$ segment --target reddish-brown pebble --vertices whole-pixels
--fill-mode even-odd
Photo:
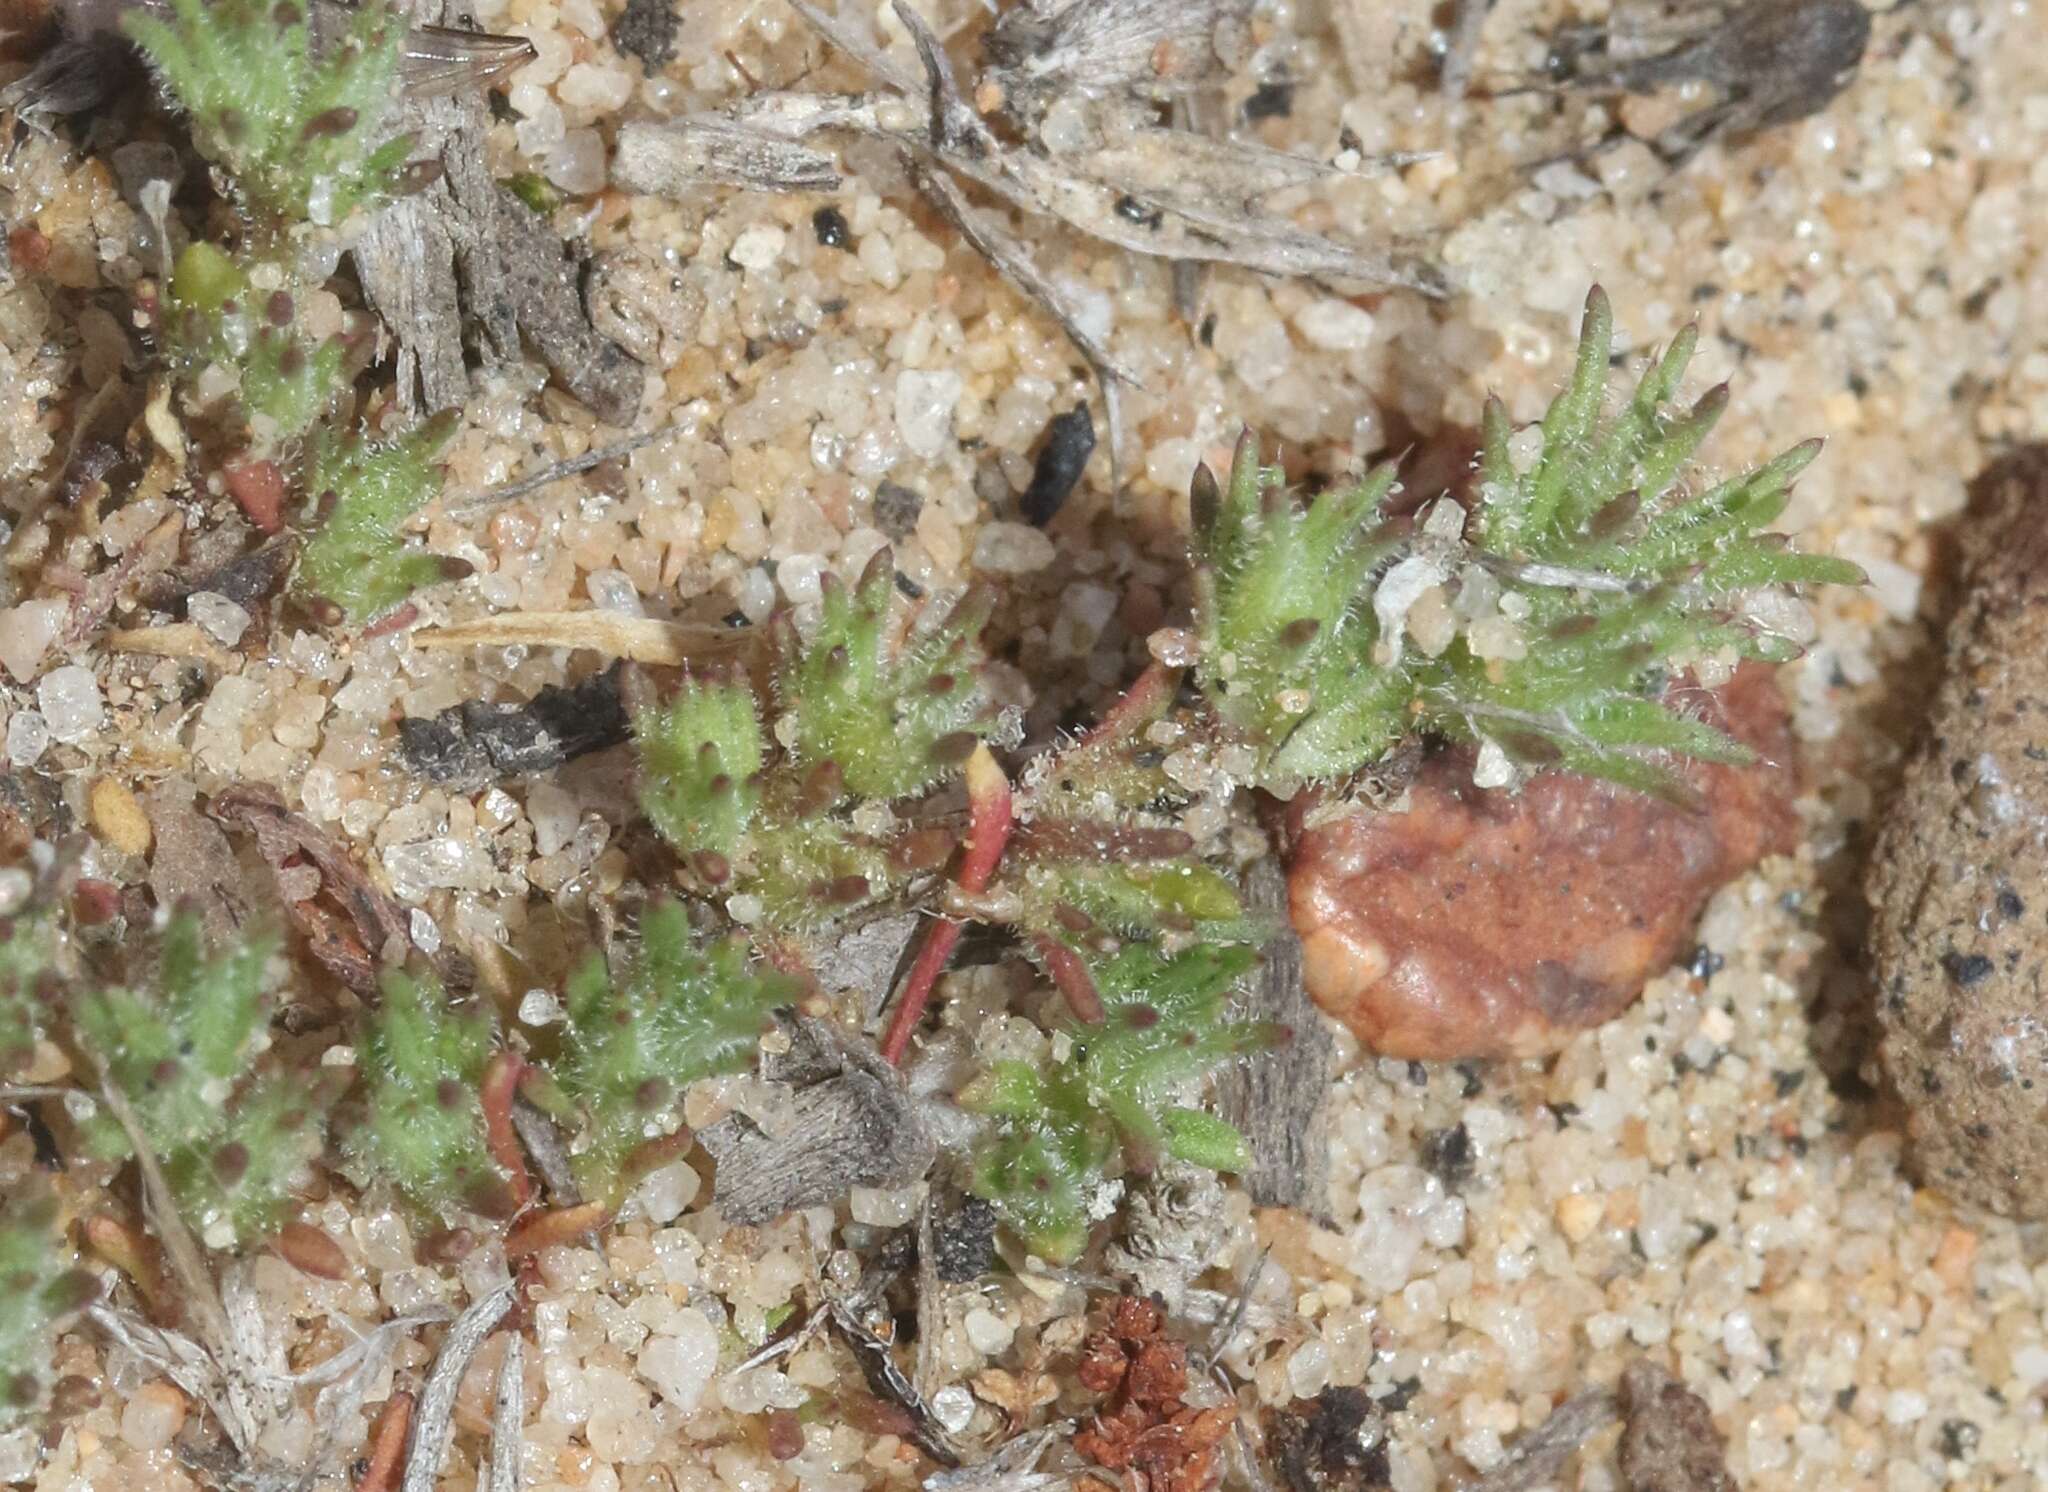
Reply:
[[[223,468],[222,477],[228,491],[252,523],[264,534],[278,533],[282,526],[282,506],[286,495],[282,471],[276,462],[267,460],[243,461]]]
[[[1449,750],[1423,764],[1403,812],[1360,810],[1321,824],[1299,807],[1289,873],[1290,917],[1303,942],[1304,978],[1312,998],[1378,1054],[1441,1060],[1544,1055],[1622,1011],[1683,948],[1702,905],[1714,890],[1764,856],[1794,846],[1796,776],[1786,709],[1768,669],[1751,665],[1715,695],[1700,695],[1708,717],[1753,749],[1758,761],[1742,767],[1689,764],[1681,770],[1699,805],[1687,807],[1572,774],[1541,772],[1515,793],[1471,786],[1472,754]]]

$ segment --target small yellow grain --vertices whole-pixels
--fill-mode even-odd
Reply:
[[[93,786],[90,797],[90,809],[95,826],[110,845],[124,855],[141,855],[147,851],[152,841],[152,829],[148,818],[132,791],[122,783],[112,778],[101,778]]]

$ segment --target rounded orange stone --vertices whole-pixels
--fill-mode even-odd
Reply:
[[[1296,801],[1289,864],[1290,918],[1302,941],[1305,984],[1318,1005],[1381,1055],[1429,1060],[1542,1056],[1622,1011],[1683,949],[1707,897],[1767,854],[1789,851],[1796,842],[1796,773],[1786,708],[1768,668],[1751,664],[1717,692],[1696,691],[1701,714],[1757,752],[1756,762],[1740,767],[1693,763],[1679,768],[1698,804],[1686,806],[1566,772],[1540,772],[1517,791],[1476,789],[1470,749],[1445,750],[1419,768],[1403,812],[1358,809],[1323,822],[1317,805]]]

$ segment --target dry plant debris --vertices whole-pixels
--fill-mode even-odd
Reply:
[[[965,194],[973,186],[1028,216],[1052,220],[1127,251],[1184,262],[1235,264],[1275,276],[1325,276],[1446,293],[1442,269],[1421,253],[1348,244],[1301,229],[1264,204],[1272,195],[1342,175],[1328,164],[1157,123],[1156,109],[1215,77],[1218,47],[1242,36],[1250,9],[1241,0],[1107,0],[1054,7],[1013,6],[986,35],[984,67],[963,85],[943,44],[917,10],[896,0],[895,15],[914,42],[920,66],[915,72],[875,44],[871,22],[790,0],[802,18],[887,91],[850,97],[793,92],[756,94],[719,116],[629,127],[614,166],[615,180],[636,191],[681,195],[715,182],[779,191],[830,189],[840,181],[832,159],[806,143],[814,136],[863,136],[895,147],[919,191],[1007,278],[1060,325],[1096,374],[1104,397],[1113,462],[1123,446],[1116,388],[1132,379],[1086,326],[1069,298],[1041,271],[1029,244]]]
[[[1642,36],[1632,36],[1629,21],[1568,28],[1554,38],[1550,69],[1568,87],[1641,93],[1703,87],[1714,89],[1715,99],[1658,131],[1649,144],[1674,169],[1720,138],[1738,138],[1820,113],[1854,77],[1870,36],[1871,13],[1860,0],[1741,0],[1723,7],[1701,6],[1702,19],[1681,24],[1681,39],[1668,46],[1670,25],[1644,27]]]
[[[1079,1384],[1104,1400],[1073,1438],[1074,1448],[1087,1460],[1116,1477],[1089,1476],[1083,1480],[1115,1488],[1141,1487],[1153,1492],[1209,1492],[1221,1475],[1220,1447],[1230,1434],[1238,1413],[1232,1403],[1198,1408],[1185,1402],[1190,1382],[1186,1345],[1164,1334],[1164,1311],[1152,1301],[1121,1295],[1108,1304],[1106,1320],[1088,1337],[1074,1372]]]

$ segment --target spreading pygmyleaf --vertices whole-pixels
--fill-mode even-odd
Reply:
[[[963,764],[976,739],[991,730],[994,716],[981,681],[982,654],[977,639],[993,608],[993,595],[980,589],[968,591],[945,616],[901,637],[892,602],[895,596],[893,558],[882,550],[850,590],[828,574],[816,629],[800,639],[787,617],[779,623],[775,683],[778,702],[794,723],[791,758],[802,769],[832,764],[846,793],[886,800],[920,792]]]
[[[1717,655],[1782,661],[1798,654],[1805,614],[1786,588],[1811,583],[1861,584],[1863,572],[1849,561],[1794,552],[1766,528],[1785,511],[1792,481],[1820,452],[1820,441],[1805,442],[1751,471],[1695,492],[1683,481],[1687,464],[1728,406],[1726,386],[1711,390],[1685,411],[1670,408],[1698,338],[1690,327],[1675,338],[1616,414],[1606,415],[1613,316],[1602,292],[1589,295],[1575,373],[1542,422],[1542,451],[1527,471],[1516,470],[1507,415],[1495,400],[1484,421],[1480,500],[1467,535],[1477,560],[1503,589],[1496,611],[1513,619],[1508,647],[1475,648],[1469,632],[1453,642],[1422,683],[1430,722],[1455,734],[1498,742],[1510,756],[1656,787],[1660,756],[1743,761],[1748,753],[1721,732],[1676,713],[1660,697],[1670,669]]]
[[[394,189],[410,148],[408,138],[385,139],[382,129],[396,98],[404,26],[381,1],[330,11],[343,19],[325,26],[316,47],[302,0],[166,0],[163,8],[131,8],[124,23],[187,114],[199,149],[224,169],[246,211],[267,227],[304,223],[339,225],[356,206],[371,204]]]
[[[1090,1216],[1105,1181],[1105,1167],[1120,1146],[1132,1167],[1148,1168],[1164,1155],[1216,1170],[1241,1170],[1250,1162],[1243,1140],[1231,1126],[1192,1105],[1202,1079],[1230,1057],[1256,1050],[1277,1038],[1272,1028],[1223,1019],[1228,996],[1256,959],[1250,948],[1202,946],[1168,957],[1147,945],[1135,944],[1091,969],[1103,1012],[1101,1024],[1070,1023],[1063,1029],[1070,1055],[1037,1068],[1014,1061],[998,1063],[961,1093],[962,1105],[990,1117],[994,1129],[977,1154],[972,1184],[1028,1246],[1054,1260],[1070,1260],[1085,1243]]]
[[[1373,525],[1373,510],[1391,480],[1384,471],[1349,496],[1325,496],[1303,509],[1267,487],[1252,448],[1242,446],[1227,494],[1197,477],[1199,680],[1214,710],[1258,760],[1253,779],[1278,790],[1366,767],[1401,739],[1424,729],[1477,741],[1497,755],[1497,781],[1517,765],[1559,765],[1655,790],[1670,787],[1666,758],[1745,759],[1725,735],[1669,708],[1662,698],[1674,671],[1713,660],[1784,659],[1797,652],[1805,613],[1788,588],[1809,583],[1859,583],[1862,572],[1845,561],[1793,552],[1765,528],[1785,510],[1791,482],[1819,451],[1815,441],[1699,493],[1684,482],[1685,467],[1728,404],[1725,388],[1713,390],[1686,411],[1669,408],[1697,339],[1682,332],[1614,415],[1606,414],[1613,324],[1604,295],[1591,295],[1574,375],[1540,424],[1541,451],[1518,469],[1511,426],[1498,401],[1486,408],[1478,501],[1470,516],[1446,496],[1413,521]]]
[[[511,1177],[491,1156],[478,1089],[493,1047],[493,1021],[485,1009],[460,1007],[448,998],[437,979],[393,971],[384,977],[379,1003],[366,1020],[358,1054],[364,1078],[365,1114],[346,1139],[348,1151],[375,1172],[387,1176],[410,1200],[425,1211],[444,1215],[460,1207],[500,1216],[512,1207]]]
[[[406,520],[440,490],[442,476],[435,462],[456,425],[453,413],[435,416],[391,442],[372,443],[355,436],[318,435],[313,444],[304,484],[323,517],[302,552],[296,583],[302,593],[334,603],[352,620],[361,620],[402,602],[416,589],[448,577],[450,563],[410,543],[401,530]]]
[[[166,930],[156,981],[151,991],[96,990],[76,998],[72,1008],[74,1031],[133,1109],[143,1137],[163,1169],[186,1220],[209,1246],[228,1247],[276,1227],[289,1209],[292,1188],[321,1149],[325,1087],[259,1068],[269,1006],[263,990],[263,969],[277,946],[272,939],[253,939],[209,958],[196,917],[179,915]],[[98,1154],[125,1158],[132,1148],[128,1132],[103,1110],[85,1124],[86,1137]]]
[[[660,1140],[680,1129],[682,1096],[689,1084],[705,1077],[744,1070],[750,1063],[770,1010],[795,998],[794,984],[751,961],[744,941],[728,939],[707,943],[694,932],[684,907],[661,902],[643,912],[638,946],[624,967],[614,972],[595,956],[571,977],[566,990],[567,1033],[559,1085],[586,1113],[589,1127],[573,1159],[587,1193],[611,1202],[635,1169],[635,1152],[658,1153]]]

